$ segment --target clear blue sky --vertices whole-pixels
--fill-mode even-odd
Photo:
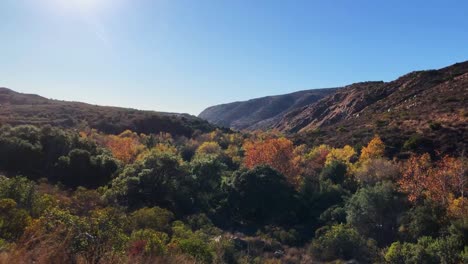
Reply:
[[[339,86],[365,80],[391,80],[412,70],[439,68],[468,59],[468,1],[430,1],[325,0],[321,1],[228,0],[179,0],[0,0],[0,85],[22,92],[35,93],[51,98],[156,110],[197,114],[207,106],[268,95],[285,93],[305,89]]]

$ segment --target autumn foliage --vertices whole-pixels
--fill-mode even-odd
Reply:
[[[138,140],[137,135],[133,136],[132,133],[124,132],[118,136],[114,135],[110,135],[105,138],[104,143],[107,148],[111,151],[114,157],[126,164],[129,164],[135,161],[138,156],[142,151],[144,147]]]
[[[275,139],[267,139],[263,141],[253,142],[255,141],[246,141],[243,147],[245,151],[244,164],[247,168],[252,168],[261,165],[268,165],[285,175],[290,183],[294,185],[298,185],[298,177],[300,173],[300,169],[298,165],[298,161],[294,154],[294,147],[293,142],[285,138],[279,138]]]
[[[374,158],[380,158],[384,157],[385,145],[379,136],[375,136],[368,144],[368,145],[361,150],[360,161],[365,161]]]
[[[444,157],[433,165],[429,154],[424,154],[420,156],[414,156],[409,159],[403,167],[402,172],[402,177],[398,182],[401,190],[408,193],[408,199],[413,202],[426,198],[431,200],[444,206],[448,206],[456,198],[463,208],[463,204],[465,193],[467,189],[467,180],[466,173],[463,162],[461,158],[455,158],[447,156]]]

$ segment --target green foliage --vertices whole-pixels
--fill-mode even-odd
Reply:
[[[0,239],[11,240],[9,241],[19,238],[31,220],[31,219],[27,211],[18,208],[16,202],[11,199],[0,199]]]
[[[240,223],[252,224],[281,223],[289,222],[290,223],[294,221],[294,212],[296,201],[295,193],[294,189],[290,186],[285,177],[275,170],[267,166],[260,166],[250,170],[245,170],[234,173],[230,187],[228,200],[232,216]]]
[[[332,181],[332,183],[337,184],[342,184],[345,179],[347,171],[347,165],[343,163],[336,160],[335,160],[330,163],[330,164],[325,166],[321,172],[319,177],[321,181],[324,181],[328,179]]]
[[[164,153],[152,152],[141,160],[132,165],[126,167],[119,176],[112,181],[112,185],[106,195],[110,200],[115,200],[121,204],[126,205],[132,208],[147,206],[151,207],[157,205],[171,210],[175,212],[188,212],[192,210],[191,190],[190,186],[193,186],[193,179],[186,174],[180,163],[181,162],[179,157],[169,153]]]
[[[35,183],[23,177],[19,177],[7,178],[3,176],[0,176],[0,199],[8,198],[14,200],[18,207],[25,209],[31,212],[34,208],[35,204],[35,200],[37,199],[36,188]]]
[[[385,259],[388,263],[395,264],[400,264],[439,263],[450,264],[461,263],[463,257],[463,242],[456,236],[450,236],[437,239],[435,239],[428,237],[423,237],[419,238],[416,244],[409,243],[393,242],[385,254]]]
[[[180,221],[176,221],[173,225],[172,232],[173,230],[173,236],[171,244],[183,253],[191,256],[202,263],[211,263],[214,256],[214,250],[212,246],[208,243],[207,238],[203,234],[198,232],[194,232],[187,226]]]
[[[60,157],[55,167],[56,168],[55,172],[58,180],[67,186],[75,188],[79,186],[94,188],[101,186],[110,181],[112,176],[118,168],[117,162],[111,157],[104,154],[96,156],[92,156],[90,152],[80,149],[74,149],[66,156]]]
[[[427,138],[426,138],[419,134],[413,134],[408,140],[404,142],[403,149],[404,150],[418,152],[422,153],[427,152],[433,149],[433,145],[432,141]]]
[[[169,241],[169,237],[166,233],[155,231],[151,229],[140,229],[132,232],[129,242],[131,246],[130,250],[132,254],[139,254],[143,253],[146,255],[155,255],[159,256],[167,254],[167,244]],[[138,247],[139,244],[144,246],[140,250]]]
[[[372,241],[368,241],[360,235],[356,229],[355,229],[342,224],[329,227],[325,227],[316,231],[316,237],[312,242],[310,249],[311,253],[324,261],[330,261],[339,259],[346,260],[355,259],[369,264],[375,257],[377,249],[375,245]]]
[[[47,263],[110,263],[159,263],[288,263],[355,260],[364,263],[386,261],[390,263],[463,263],[467,257],[467,231],[463,199],[442,193],[449,201],[448,206],[436,206],[423,200],[413,204],[407,203],[408,197],[394,189],[401,173],[408,173],[408,167],[385,158],[383,142],[377,140],[363,149],[359,161],[353,147],[335,148],[327,146],[295,146],[287,139],[289,153],[283,157],[285,164],[294,164],[294,182],[269,166],[260,166],[249,169],[240,167],[245,159],[245,142],[252,142],[248,147],[256,148],[255,142],[278,138],[276,134],[227,134],[220,130],[207,134],[196,134],[193,138],[173,137],[169,134],[140,135],[128,130],[122,137],[130,137],[141,148],[128,163],[116,162],[106,144],[107,135],[93,131],[80,133],[49,127],[20,126],[16,127],[2,126],[0,130],[0,171],[9,176],[21,171],[25,177],[0,177],[0,249],[22,258],[8,263],[23,263],[33,259]],[[428,146],[416,140],[408,145],[416,152]],[[48,177],[37,184],[34,180],[39,177]],[[462,176],[456,183],[463,188]],[[257,151],[252,159],[265,153]],[[303,247],[312,240],[308,251]],[[275,156],[274,147],[268,155]]]
[[[362,188],[355,193],[349,200],[346,205],[347,218],[347,222],[358,230],[362,234],[376,239],[381,245],[392,241],[396,234],[398,217],[404,209],[402,200],[395,190],[393,184],[389,182],[384,182],[374,186]]]
[[[226,174],[227,166],[222,162],[220,158],[212,155],[206,156],[196,156],[189,165],[190,169],[190,174],[192,175],[194,187],[191,187],[196,189],[195,198],[196,206],[202,210],[207,212],[215,210],[222,195],[221,190],[221,186],[223,178],[223,174]]]
[[[140,209],[133,212],[130,216],[130,222],[133,229],[152,229],[158,231],[165,232],[169,232],[171,227],[171,223],[174,219],[174,214],[167,210],[159,207],[155,207],[149,208],[145,207]]]
[[[427,236],[436,237],[439,233],[440,229],[446,224],[447,218],[445,217],[445,213],[444,209],[430,202],[425,202],[424,204],[415,206],[405,213],[402,217],[399,229],[399,232],[402,237],[408,240],[416,241],[420,237]]]

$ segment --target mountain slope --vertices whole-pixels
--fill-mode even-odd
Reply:
[[[287,133],[300,133],[295,137],[299,140],[305,139],[341,145],[346,141],[356,144],[362,144],[376,133],[388,139],[392,148],[411,148],[412,140],[415,148],[426,149],[435,149],[443,151],[463,151],[468,145],[468,114],[467,110],[468,100],[468,62],[462,62],[439,70],[419,71],[410,73],[390,82],[373,82],[359,83],[347,86],[311,105],[288,113],[271,127]]]
[[[317,101],[325,96],[334,92],[337,88],[331,88],[327,89],[320,89],[308,90],[282,95],[263,97],[241,102],[236,102],[209,107],[202,112],[199,117],[217,125],[241,130],[242,129],[252,130],[257,129],[267,129],[280,120],[284,114],[294,109],[303,107]]]
[[[84,103],[53,100],[36,95],[19,93],[6,88],[0,88],[0,124],[10,124],[14,125],[27,124],[43,125],[48,124],[71,128],[76,127],[89,127],[97,129],[106,133],[120,133],[127,129],[140,133],[151,133],[168,132],[174,135],[182,135],[189,136],[196,130],[200,130],[204,132],[214,130],[214,126],[203,120],[191,115],[138,110],[125,108],[92,105]]]
[[[335,89],[310,90],[286,95],[265,97],[242,102],[238,102],[211,107],[201,113],[200,117],[216,124],[237,129],[253,130],[257,129],[266,130],[274,129],[285,133],[300,143],[318,144],[325,143],[338,146],[351,143],[357,146],[365,144],[377,133],[384,138],[390,152],[396,153],[407,150],[454,152],[461,153],[464,149],[468,149],[468,60],[442,69],[412,72],[390,82],[362,82]]]

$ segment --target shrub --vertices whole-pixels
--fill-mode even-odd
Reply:
[[[167,210],[159,207],[155,207],[149,208],[145,207],[135,211],[130,215],[130,219],[131,225],[133,229],[153,229],[157,231],[167,232],[170,231],[170,225],[174,218],[174,214]]]
[[[31,219],[27,212],[22,209],[18,209],[15,201],[11,199],[0,199],[0,239],[13,240],[19,238],[31,220]]]
[[[374,257],[377,250],[372,241],[366,241],[355,229],[342,224],[334,225],[335,226],[320,228],[316,233],[316,237],[311,243],[310,250],[313,255],[324,261],[331,261],[339,259],[347,260],[356,259],[365,262],[370,262]]]
[[[161,256],[166,254],[167,250],[167,244],[169,241],[169,236],[165,233],[159,232],[149,229],[143,229],[132,232],[130,240],[130,253],[133,255],[138,255],[142,253],[145,255]],[[140,252],[138,245],[143,245]]]

